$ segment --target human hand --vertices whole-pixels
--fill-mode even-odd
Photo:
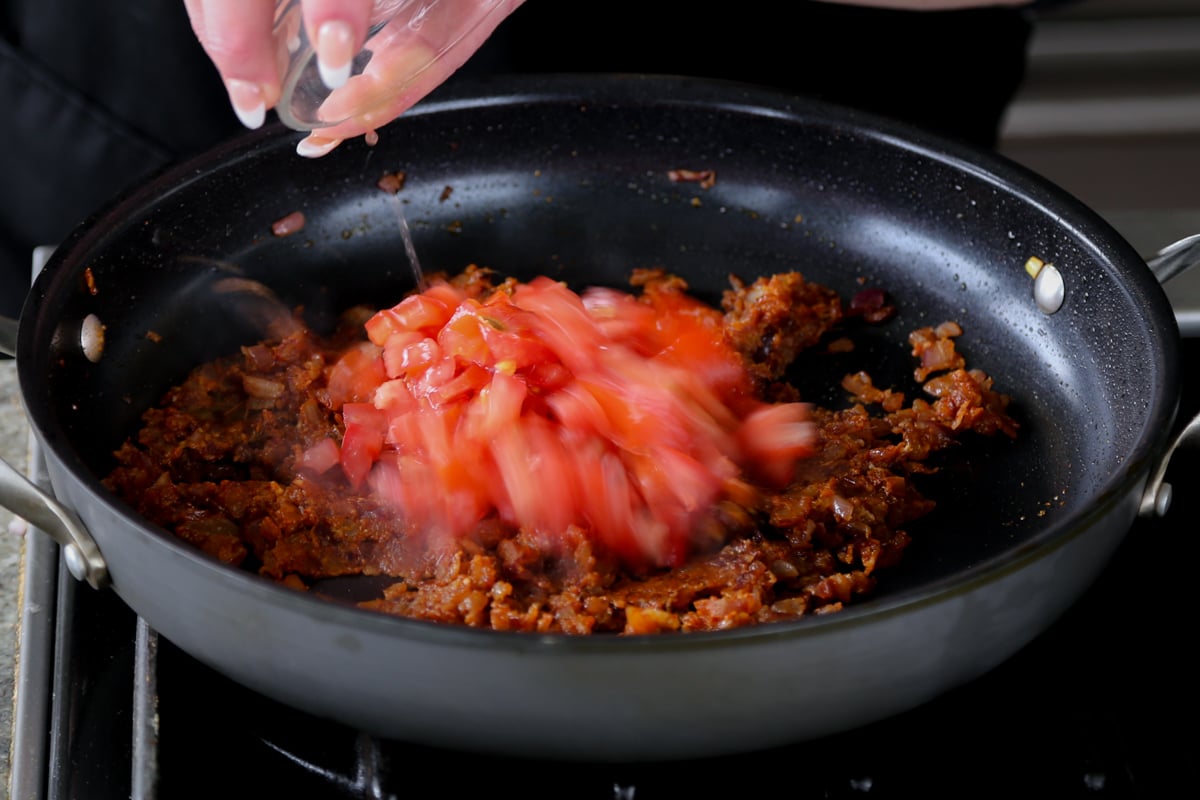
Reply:
[[[468,60],[495,30],[525,0],[421,0],[427,9],[421,26],[390,26],[372,40],[374,45],[386,37],[393,43],[377,49],[364,73],[351,76],[351,62],[365,42],[374,8],[396,4],[395,0],[301,0],[304,29],[315,50],[322,79],[333,91],[322,106],[322,117],[335,123],[316,130],[298,144],[297,152],[310,158],[326,154],[346,139],[373,132],[399,116],[443,82]],[[255,129],[263,124],[267,110],[279,104],[287,51],[274,35],[276,0],[183,0],[196,36],[224,82],[233,108],[244,125]]]

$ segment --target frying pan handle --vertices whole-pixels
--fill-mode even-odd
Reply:
[[[1161,249],[1152,257],[1147,259],[1147,263],[1155,276],[1160,283],[1165,283],[1172,278],[1200,263],[1200,234],[1193,234],[1168,245]]]
[[[4,460],[0,458],[0,504],[46,533],[62,548],[64,560],[72,576],[79,580],[86,580],[93,588],[100,589],[110,584],[107,566],[96,544],[76,515],[40,489]]]
[[[1165,481],[1165,475],[1171,458],[1175,451],[1184,447],[1200,447],[1200,414],[1197,414],[1176,437],[1164,454],[1150,478],[1144,491],[1139,509],[1139,515],[1143,517],[1160,517],[1166,513],[1170,505],[1172,497],[1172,486]]]
[[[19,517],[24,519],[49,535],[62,549],[64,561],[73,577],[79,580],[85,580],[94,588],[104,588],[109,582],[107,566],[95,542],[75,514],[37,487],[5,460],[0,459],[0,504]],[[0,353],[16,357],[18,321],[0,315]]]
[[[1190,446],[1195,447],[1200,446],[1200,413],[1180,432],[1161,458],[1146,486],[1139,509],[1140,517],[1164,516],[1169,507],[1172,495],[1172,486],[1164,480],[1171,457],[1177,449]],[[1148,265],[1160,284],[1164,284],[1175,276],[1200,264],[1200,234],[1193,234],[1168,245],[1159,250],[1155,255],[1147,260]]]

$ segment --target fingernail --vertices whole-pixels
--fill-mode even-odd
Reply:
[[[226,82],[227,92],[236,115],[246,128],[255,129],[261,127],[265,120],[266,108],[263,92],[260,86],[251,82],[237,79],[231,79]]]
[[[330,152],[341,143],[341,139],[321,137],[314,135],[309,135],[298,143],[296,149],[297,154],[303,157],[310,158],[314,158],[322,156]]]
[[[320,26],[315,47],[320,75],[326,86],[331,89],[336,89],[343,85],[350,77],[353,55],[353,34],[348,23],[341,21],[327,21]]]

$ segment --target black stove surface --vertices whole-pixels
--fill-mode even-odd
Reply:
[[[210,798],[388,798],[498,794],[527,798],[633,798],[779,796],[801,798],[1175,797],[1195,789],[1190,710],[1196,706],[1196,665],[1188,644],[1193,601],[1188,563],[1200,510],[1200,450],[1176,453],[1167,477],[1176,488],[1173,506],[1165,519],[1137,521],[1105,571],[1073,607],[1051,628],[994,671],[915,710],[848,733],[748,755],[659,764],[581,764],[500,758],[374,739],[283,706],[230,682],[146,629],[115,595],[79,587],[60,570],[58,607],[71,610],[73,624],[59,626],[56,650],[69,666],[56,682],[44,798]],[[1184,342],[1185,386],[1181,422],[1200,410],[1200,338]]]

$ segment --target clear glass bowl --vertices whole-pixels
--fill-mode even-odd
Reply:
[[[505,5],[504,0],[375,0],[366,43],[353,60],[349,81],[333,91],[322,80],[314,48],[306,35],[301,15],[301,0],[278,0],[275,18],[275,41],[283,70],[282,93],[275,110],[283,123],[294,130],[309,131],[334,125],[356,117],[367,119],[387,108],[387,103],[497,9]]]

